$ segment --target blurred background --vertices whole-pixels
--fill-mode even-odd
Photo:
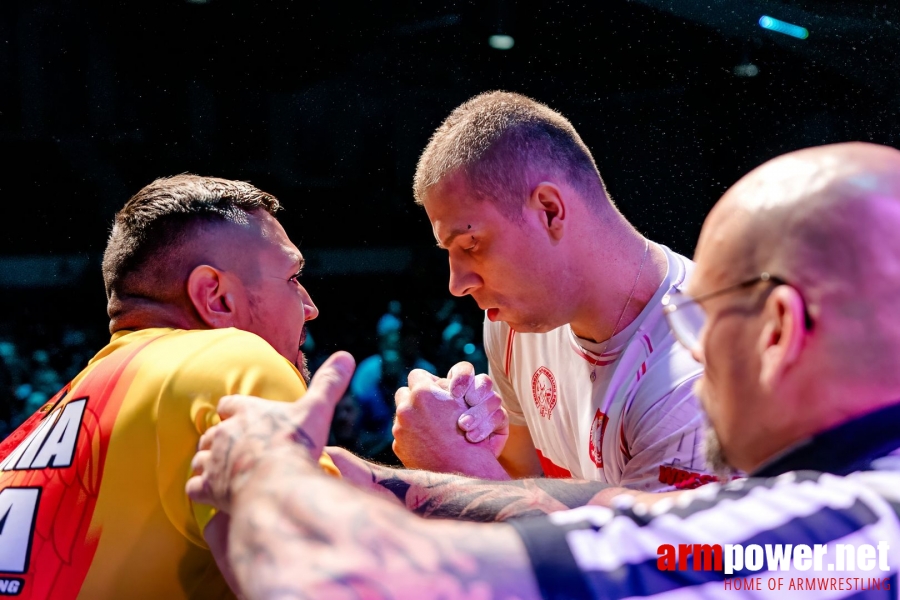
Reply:
[[[304,283],[322,312],[311,326],[308,354],[314,366],[335,349],[347,349],[366,365],[337,413],[334,439],[362,453],[389,459],[389,428],[393,391],[413,365],[441,372],[462,358],[483,366],[480,332],[481,315],[473,301],[448,295],[446,257],[436,248],[425,213],[412,202],[411,181],[418,156],[436,125],[458,104],[485,90],[506,89],[530,95],[567,115],[592,150],[614,201],[645,235],[690,256],[704,215],[727,187],[763,160],[800,147],[852,139],[900,145],[900,9],[895,1],[704,0],[619,0],[529,3],[504,0],[423,2],[255,2],[232,0],[157,0],[143,3],[102,0],[2,0],[0,12],[0,435],[58,390],[109,339],[99,261],[114,213],[132,194],[158,176],[187,172],[247,180],[282,199],[282,223],[309,260]]]

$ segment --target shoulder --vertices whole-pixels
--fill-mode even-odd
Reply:
[[[695,263],[687,257],[674,251],[659,243],[659,246],[664,252],[667,258],[669,267],[665,282],[669,287],[680,288],[685,284],[695,269]]]
[[[194,330],[179,332],[181,335],[179,341],[213,353],[230,353],[240,349],[243,353],[250,352],[279,355],[270,344],[254,333],[234,328],[225,328],[223,329],[201,330]]]
[[[648,345],[653,344],[653,350],[648,353],[646,374],[640,380],[638,384],[638,390],[646,391],[655,389],[665,393],[702,374],[703,368],[701,364],[696,361],[689,351],[678,342],[670,338],[663,337],[652,341],[647,341]]]
[[[164,346],[170,351],[193,351],[205,347],[218,347],[222,348],[246,346],[257,349],[262,348],[275,352],[271,345],[254,333],[231,327],[233,328],[209,329],[189,329],[157,330],[163,333],[154,343],[155,346]],[[139,333],[152,330],[143,330]]]
[[[234,328],[210,330],[185,330],[175,331],[161,339],[156,346],[154,354],[160,355],[161,363],[179,371],[209,370],[219,373],[235,369],[260,369],[268,372],[289,371],[296,370],[286,358],[282,356],[267,342],[255,334]]]
[[[304,394],[306,389],[302,375],[295,365],[277,352],[271,345],[255,334],[235,329],[177,331],[172,333],[166,343],[156,348],[155,356],[149,357],[158,376],[165,379],[160,388],[165,399],[191,398],[196,400],[202,397],[215,401],[222,396],[233,394],[251,395],[275,400],[292,401]]]

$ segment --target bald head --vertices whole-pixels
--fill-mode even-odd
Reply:
[[[787,281],[800,290],[823,347],[823,359],[841,367],[832,374],[887,386],[900,386],[900,320],[897,308],[900,286],[900,150],[871,144],[849,143],[805,149],[776,158],[757,168],[734,185],[710,213],[698,243],[697,260],[721,276],[752,278],[764,270]]]

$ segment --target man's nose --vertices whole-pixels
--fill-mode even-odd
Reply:
[[[462,297],[471,293],[481,286],[482,280],[480,276],[461,261],[450,258],[449,263],[450,268],[449,289],[450,293],[455,296]]]
[[[303,301],[304,313],[304,320],[307,321],[315,319],[319,313],[318,309],[307,292]]]

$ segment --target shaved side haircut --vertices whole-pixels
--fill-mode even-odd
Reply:
[[[253,211],[262,210],[274,215],[281,206],[275,197],[245,182],[184,174],[155,180],[135,194],[116,215],[103,258],[102,270],[108,299],[116,298],[139,297],[160,300],[181,292],[170,289],[173,279],[178,277],[182,260],[179,251],[205,227],[221,224],[246,225]]]
[[[454,110],[435,131],[419,160],[414,181],[414,194],[417,203],[422,204],[427,190],[449,175],[461,171],[478,199],[494,202],[501,213],[511,220],[520,220],[524,201],[530,193],[531,177],[559,177],[579,192],[586,201],[599,212],[603,207],[611,205],[599,172],[589,150],[572,125],[565,117],[546,106],[520,94],[501,91],[493,91],[476,96]]]

